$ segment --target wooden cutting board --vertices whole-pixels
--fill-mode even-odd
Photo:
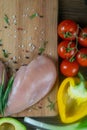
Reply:
[[[43,48],[44,44],[47,43],[45,47],[45,51],[44,52],[54,59],[57,65],[57,25],[58,5],[58,0],[0,0],[0,57],[1,59],[5,64],[10,74],[14,73],[18,70],[20,66],[27,64],[31,61],[37,56],[39,52],[39,48]],[[17,117],[26,116],[53,116],[57,115],[56,100],[56,95],[58,87],[57,83],[52,90],[46,97],[36,104],[28,109],[20,113],[11,116],[19,116]],[[54,104],[54,108],[50,107],[51,104],[51,107],[53,103]]]

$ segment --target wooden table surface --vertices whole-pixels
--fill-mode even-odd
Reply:
[[[9,68],[9,72],[7,73],[12,73],[14,76],[16,72],[21,66],[29,64],[33,59],[37,57],[39,52],[40,48],[43,48],[44,44],[48,43],[47,44],[45,48],[44,54],[45,54],[51,57],[54,61],[55,61],[56,67],[58,62],[57,53],[57,29],[56,31],[57,25],[57,15],[58,1],[56,0],[50,2],[50,0],[37,0],[39,1],[25,0],[0,0],[0,13],[1,11],[0,20],[0,40],[1,38],[3,44],[0,48],[0,59],[3,61],[7,68]],[[42,99],[37,103],[23,111],[10,116],[18,117],[31,116],[41,116],[39,117],[46,116],[56,116],[57,114],[57,109],[56,104],[54,110],[51,111],[49,107],[49,100],[52,102],[56,101],[56,96],[58,88],[58,85],[54,85],[52,91],[51,91]],[[31,16],[36,14],[36,12],[38,17],[34,17],[32,18]],[[8,56],[7,56],[3,53],[3,49],[6,54],[7,51]],[[35,93],[33,93],[32,97],[32,99],[34,94],[35,96]]]

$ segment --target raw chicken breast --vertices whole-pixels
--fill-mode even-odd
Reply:
[[[57,74],[56,67],[52,60],[46,56],[42,55],[43,56],[39,56],[33,60],[33,61],[26,66],[24,66],[20,67],[20,68],[16,74],[13,85],[12,90],[9,97],[6,111],[6,115],[9,115],[20,112],[31,106],[36,103],[44,97],[52,88],[56,80]]]

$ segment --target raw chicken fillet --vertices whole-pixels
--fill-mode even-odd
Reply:
[[[32,61],[26,66],[21,66],[19,70],[17,72],[15,76],[15,78],[13,84],[12,90],[9,97],[7,105],[6,112],[5,110],[6,115],[9,115],[20,112],[28,108],[39,101],[46,95],[48,94],[48,93],[53,87],[57,77],[57,74],[56,67],[53,61],[49,57],[42,55],[43,56],[39,56]]]

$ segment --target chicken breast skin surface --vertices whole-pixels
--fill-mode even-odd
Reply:
[[[53,61],[48,57],[44,55],[42,55],[37,57],[33,60],[26,66],[21,66],[17,72],[15,76],[14,82],[13,83],[12,90],[9,97],[5,114],[8,115],[14,114],[22,111],[28,108],[39,101],[46,95],[49,93],[49,92],[53,87],[55,83],[57,76],[57,72],[56,67]]]

